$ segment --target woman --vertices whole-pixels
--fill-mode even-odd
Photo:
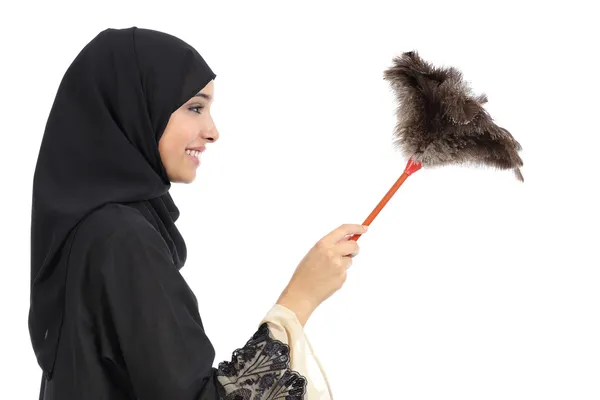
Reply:
[[[169,34],[136,28],[104,30],[86,46],[69,67],[59,87],[44,133],[34,178],[32,211],[31,298],[29,325],[33,347],[43,373],[40,400],[146,399],[330,399],[328,384],[302,330],[313,310],[343,284],[347,267],[359,250],[356,242],[347,240],[349,235],[366,232],[360,225],[343,225],[318,241],[302,260],[274,307],[267,313],[258,330],[248,327],[249,341],[233,353],[232,359],[213,368],[214,350],[203,328],[196,299],[179,272],[186,259],[186,246],[174,223],[180,215],[168,192],[171,182],[192,183],[205,145],[216,141],[219,136],[210,114],[216,76],[194,48]]]

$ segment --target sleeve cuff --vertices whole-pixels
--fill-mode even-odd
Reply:
[[[286,307],[279,304],[275,304],[260,323],[267,323],[273,338],[278,340],[286,344],[290,347],[290,368],[299,373],[307,378],[307,400],[331,400],[332,396],[330,386],[323,368],[320,362],[315,354],[306,334],[295,313]]]

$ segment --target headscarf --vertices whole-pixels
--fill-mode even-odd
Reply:
[[[143,212],[157,224],[173,255],[174,264],[181,269],[186,259],[185,243],[174,224],[180,214],[169,193],[170,183],[158,149],[158,143],[172,113],[197,93],[216,76],[198,52],[182,40],[166,33],[133,27],[125,29],[105,29],[87,44],[68,68],[60,84],[46,124],[34,175],[33,186],[31,232],[31,273],[29,329],[33,347],[40,366],[48,376],[52,372],[63,318],[69,241],[66,240],[75,227],[91,212],[108,203],[143,203]]]

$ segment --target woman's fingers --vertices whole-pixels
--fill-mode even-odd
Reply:
[[[344,224],[331,232],[322,239],[330,244],[334,245],[344,238],[349,235],[360,234],[364,234],[368,229],[362,225],[358,224]]]

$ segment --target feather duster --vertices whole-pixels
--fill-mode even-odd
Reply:
[[[518,153],[522,148],[508,130],[495,124],[492,118],[483,106],[488,101],[485,94],[475,95],[464,80],[461,72],[454,67],[442,68],[435,67],[421,59],[417,53],[413,51],[404,53],[393,59],[393,65],[384,72],[384,79],[390,83],[398,102],[396,126],[394,132],[394,146],[402,151],[408,162],[402,174],[363,223],[368,227],[407,178],[422,167],[436,167],[454,164],[463,165],[486,166],[504,170],[512,169],[518,180],[524,181],[520,168],[524,164]],[[361,235],[351,236],[350,240],[357,240]]]
[[[513,169],[517,178],[524,181],[520,169],[523,163],[518,153],[521,149],[520,145],[506,129],[495,124],[492,118],[483,106],[488,101],[485,94],[475,95],[464,81],[461,72],[454,68],[437,68],[422,60],[416,52],[406,52],[402,56],[394,58],[392,66],[384,72],[384,79],[390,82],[399,104],[397,111],[397,121],[394,144],[406,157],[427,167],[433,167],[451,164],[476,165],[484,165],[500,169]]]

